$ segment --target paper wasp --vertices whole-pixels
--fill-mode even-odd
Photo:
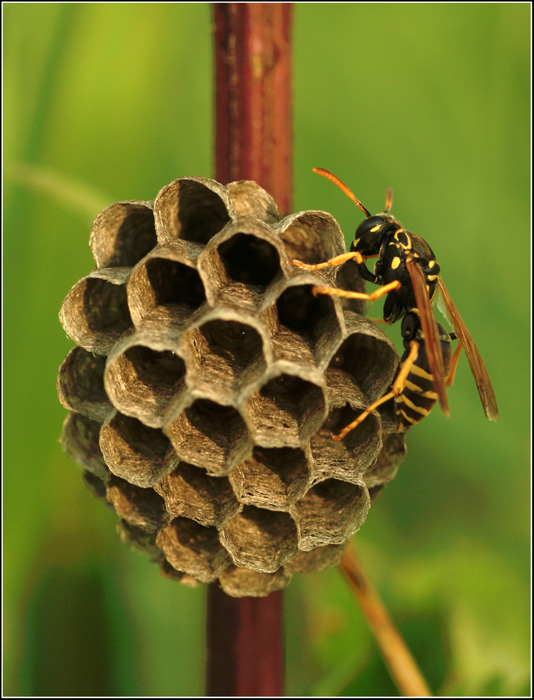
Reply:
[[[432,250],[421,237],[407,230],[389,213],[392,205],[392,190],[387,189],[385,211],[373,217],[342,180],[323,168],[313,168],[315,172],[331,180],[360,208],[367,218],[358,226],[349,252],[322,263],[310,265],[294,260],[293,264],[302,269],[315,270],[338,265],[354,258],[362,278],[381,286],[370,294],[349,291],[332,287],[314,287],[313,294],[324,294],[346,298],[375,300],[387,294],[383,311],[384,322],[391,323],[403,318],[401,327],[405,348],[398,374],[390,392],[373,404],[335,438],[341,439],[379,405],[395,396],[400,431],[408,428],[398,408],[409,396],[420,408],[420,421],[438,399],[444,413],[449,414],[446,386],[451,385],[461,349],[465,350],[486,416],[489,420],[498,420],[498,410],[495,396],[487,370],[480,354],[441,278],[439,265]],[[432,304],[438,292],[443,302],[443,310],[455,333],[448,333],[436,321]],[[427,396],[432,402],[430,406],[422,404],[428,390],[417,386],[408,378],[419,370],[429,376],[433,389]],[[450,341],[457,338],[460,342],[451,361],[450,357]],[[366,260],[372,257],[377,258],[373,273],[367,268]]]

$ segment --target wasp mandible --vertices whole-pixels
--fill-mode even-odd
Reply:
[[[293,264],[301,269],[316,270],[339,265],[354,258],[362,278],[380,286],[370,294],[349,291],[332,287],[313,287],[313,293],[373,301],[386,295],[382,317],[387,324],[403,319],[401,327],[405,348],[398,373],[390,392],[369,407],[335,438],[340,439],[365,419],[377,406],[394,397],[399,421],[399,430],[406,430],[409,425],[402,416],[400,405],[408,399],[419,406],[420,411],[410,423],[415,423],[427,414],[437,399],[444,413],[449,414],[446,386],[451,386],[461,349],[465,350],[486,416],[489,420],[498,420],[498,409],[496,399],[485,364],[440,275],[440,267],[432,250],[421,237],[407,230],[390,213],[392,202],[392,189],[387,189],[385,210],[374,217],[346,185],[336,176],[323,168],[313,168],[315,172],[332,181],[360,208],[367,218],[358,226],[349,252],[335,257],[325,262],[312,265],[293,259]],[[449,333],[437,323],[432,304],[438,294],[443,302],[444,312],[455,332]],[[427,374],[434,390],[423,389],[411,380],[418,371]],[[373,273],[368,269],[366,262],[368,258],[377,258]],[[450,341],[457,338],[459,343],[451,359]],[[425,391],[430,402],[423,405]]]

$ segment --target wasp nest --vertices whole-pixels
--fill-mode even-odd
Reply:
[[[76,345],[63,362],[58,377],[59,397],[68,412],[61,439],[68,454],[83,467],[85,483],[118,514],[120,537],[157,561],[165,574],[192,586],[217,581],[232,596],[262,596],[287,585],[295,572],[314,572],[339,562],[346,540],[362,526],[370,506],[370,495],[391,479],[404,454],[404,444],[388,421],[376,412],[338,443],[330,437],[387,390],[399,363],[394,347],[379,328],[337,298],[311,293],[314,284],[361,288],[361,281],[350,264],[311,274],[294,268],[290,261],[320,262],[346,251],[343,235],[333,216],[321,211],[307,211],[280,218],[274,200],[254,182],[242,181],[223,186],[212,179],[183,177],[162,188],[154,202],[130,201],[112,204],[95,219],[89,241],[97,269],[77,283],[67,295],[60,313],[61,324]]]

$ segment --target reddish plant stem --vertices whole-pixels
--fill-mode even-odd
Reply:
[[[233,598],[225,594],[215,583],[209,587],[208,602],[208,664],[206,696],[238,696],[263,697],[283,695],[283,629],[282,592],[277,591],[264,598]]]
[[[256,181],[273,196],[282,214],[290,213],[292,201],[291,55],[290,51],[292,5],[287,3],[214,3],[213,8],[215,29],[216,179],[224,184],[235,180],[248,179]],[[283,631],[282,594],[279,590],[264,598],[233,598],[225,594],[216,584],[211,584],[208,596],[207,646],[208,650],[206,695],[213,696],[283,696]]]
[[[237,179],[253,179],[273,196],[282,214],[290,213],[292,199],[292,137],[291,114],[291,33],[292,5],[288,3],[214,3],[215,34],[216,100],[216,178],[224,184]]]

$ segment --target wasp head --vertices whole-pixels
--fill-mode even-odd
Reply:
[[[377,256],[381,254],[381,249],[384,242],[391,231],[396,229],[399,225],[397,221],[391,216],[387,214],[379,214],[365,219],[358,227],[355,234],[355,239],[351,246],[351,250],[361,253],[362,256],[367,257]]]

